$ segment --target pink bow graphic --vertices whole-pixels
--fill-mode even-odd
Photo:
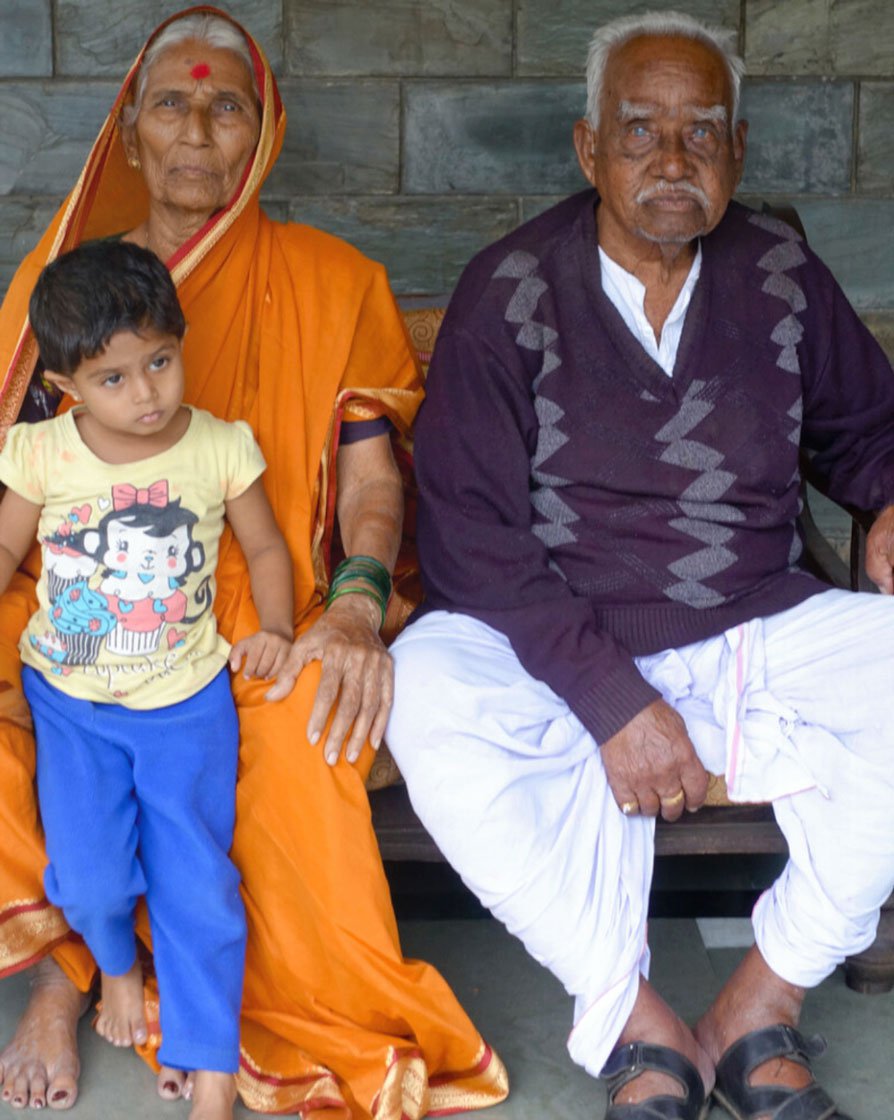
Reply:
[[[112,487],[112,495],[113,509],[117,511],[127,508],[135,504],[144,505],[149,505],[162,508],[168,504],[168,484],[166,480],[161,480],[152,484],[147,488],[137,488],[129,484],[117,484]]]

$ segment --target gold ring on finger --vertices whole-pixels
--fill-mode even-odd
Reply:
[[[639,802],[635,800],[625,802],[620,805],[621,812],[625,815],[630,815],[636,812],[639,808]]]
[[[681,788],[673,797],[665,798],[661,798],[660,801],[661,805],[671,807],[678,805],[685,797],[685,791]]]

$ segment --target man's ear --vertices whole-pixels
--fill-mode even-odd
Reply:
[[[76,388],[74,380],[71,376],[53,371],[46,370],[43,375],[48,381],[63,392],[68,394],[76,401],[80,401],[81,397]]]
[[[588,120],[582,118],[575,123],[573,131],[574,146],[581,169],[584,175],[590,184],[595,186],[595,179],[596,134]]]

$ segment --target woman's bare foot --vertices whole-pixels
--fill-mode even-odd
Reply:
[[[751,1031],[778,1024],[797,1027],[805,991],[783,980],[770,969],[756,947],[752,947],[694,1029],[695,1037],[716,1065],[727,1049],[740,1038]],[[777,1085],[800,1090],[814,1081],[811,1072],[799,1063],[782,1058],[775,1058],[755,1068],[750,1079],[753,1085]]]
[[[101,989],[102,1007],[95,1024],[96,1032],[115,1046],[124,1047],[144,1043],[147,1037],[144,1006],[142,967],[137,959],[126,974],[114,977],[104,972],[101,975]]]
[[[186,1073],[185,1071],[162,1065],[157,1076],[157,1088],[158,1094],[163,1100],[172,1101],[182,1099],[187,1100],[191,1099],[194,1087],[194,1073]]]
[[[194,1086],[192,1094],[192,1108],[189,1114],[189,1120],[232,1120],[236,1093],[235,1079],[233,1075],[214,1071],[200,1070],[194,1073]]]
[[[20,1019],[13,1039],[0,1054],[0,1099],[18,1109],[33,1108],[70,1109],[75,1102],[78,1091],[77,1081],[80,1070],[77,1047],[77,1024],[89,1003],[89,995],[79,992],[51,957],[47,957],[33,968],[29,1001]]]
[[[672,1010],[645,979],[641,978],[638,996],[632,1012],[618,1041],[618,1045],[639,1041],[666,1046],[684,1055],[699,1071],[707,1096],[714,1085],[714,1064],[690,1029]],[[680,1082],[670,1075],[646,1070],[620,1089],[613,1099],[616,1104],[634,1104],[656,1095],[683,1096],[685,1092]]]

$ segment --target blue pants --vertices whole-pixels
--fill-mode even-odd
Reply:
[[[227,855],[233,837],[239,726],[226,669],[190,699],[159,709],[139,711],[67,697],[31,668],[23,667],[23,686],[32,711],[37,743],[37,787],[49,861],[44,880],[47,897],[63,911],[70,926],[82,934],[101,969],[112,976],[127,972],[135,960],[134,907],[140,895],[146,894],[160,994],[162,1041],[158,1059],[175,1068],[236,1072],[239,1054],[239,1016],[243,980],[246,927],[237,871]]]

